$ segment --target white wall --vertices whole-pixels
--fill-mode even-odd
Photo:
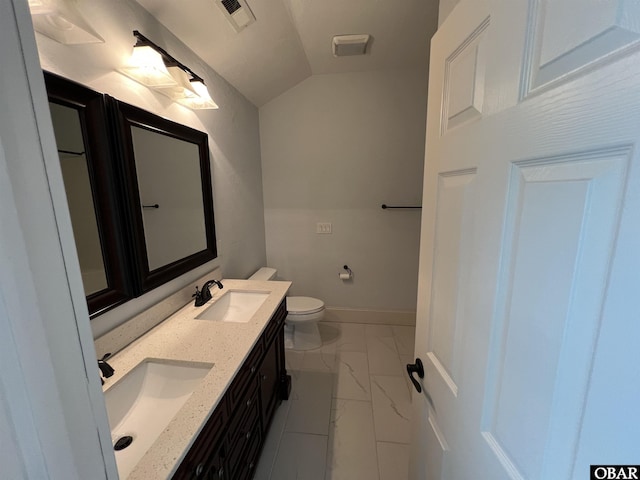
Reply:
[[[320,75],[312,76],[259,109],[268,265],[278,268],[280,278],[293,281],[292,294],[315,296],[324,300],[326,305],[333,307],[380,310],[402,310],[415,311],[420,221],[420,210],[381,210],[380,204],[421,205],[427,79],[417,72],[399,71]],[[353,282],[343,282],[337,278],[345,263],[356,273]],[[332,222],[332,235],[316,235],[316,222]]]
[[[43,68],[172,120],[208,132],[210,141],[216,224],[219,258],[207,265],[97,318],[92,321],[93,335],[98,336],[198,278],[216,266],[221,266],[225,277],[246,277],[265,262],[265,246],[258,117],[257,109],[228,83],[207,66],[188,48],[133,0],[96,0],[89,2],[77,2],[80,10],[106,42],[101,44],[64,46],[36,33],[41,63]],[[132,32],[135,28],[204,78],[215,101],[220,106],[219,110],[191,111],[115,72],[130,56],[135,41]]]
[[[74,244],[68,211],[59,208],[66,201],[43,79],[40,70],[33,31],[26,0],[0,1],[0,266],[0,405],[0,478],[94,479],[117,478],[116,463],[111,446],[110,435],[78,265],[65,263]]]
[[[439,6],[438,27],[440,27],[445,20],[459,2],[461,0],[440,0]]]

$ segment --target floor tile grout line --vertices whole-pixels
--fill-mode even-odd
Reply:
[[[413,360],[413,353],[411,354],[400,354],[399,341],[399,335],[397,335],[395,331],[392,328],[392,330],[394,334],[394,340],[396,344],[396,348],[398,352],[398,354],[400,358],[400,362],[402,369],[402,375],[404,378],[405,372],[405,365],[402,359],[402,357],[407,355],[410,356],[412,362]],[[411,389],[408,383],[407,384],[407,389],[409,392],[409,396],[411,399],[411,393],[412,395]],[[414,334],[414,339],[413,341],[415,346],[415,332]]]
[[[271,461],[271,465],[269,470],[268,479],[271,480],[274,468],[279,455],[283,437],[285,433],[286,423],[288,419],[290,412],[291,405],[288,405],[288,408],[285,417],[283,421],[283,426],[278,438],[277,445],[274,455]],[[278,480],[277,478],[273,480]],[[264,449],[264,444],[263,447]]]
[[[374,439],[373,438],[374,446],[374,450],[376,459],[376,463],[378,478],[380,478],[380,461],[378,453],[377,445],[378,433],[375,420],[373,397],[372,379],[369,356],[369,345],[365,338],[365,344],[367,364],[369,380],[369,390],[371,409],[371,420],[373,425]],[[365,335],[366,337],[366,326],[365,328]]]

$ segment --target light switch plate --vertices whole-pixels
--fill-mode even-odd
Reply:
[[[331,234],[332,232],[332,224],[329,222],[318,222],[317,225],[316,233],[319,234]]]

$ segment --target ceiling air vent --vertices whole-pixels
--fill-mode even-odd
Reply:
[[[332,50],[335,57],[343,56],[362,55],[366,53],[368,43],[371,37],[367,34],[360,34],[358,35],[337,35],[332,38]]]
[[[242,8],[241,4],[236,0],[222,0],[222,2],[221,2],[229,14],[231,15],[238,10]]]
[[[216,3],[219,7],[229,22],[237,32],[239,32],[257,20],[245,0],[216,0]]]

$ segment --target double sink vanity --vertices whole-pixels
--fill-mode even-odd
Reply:
[[[223,280],[224,289],[212,291],[214,298],[200,308],[190,303],[108,360],[116,373],[105,381],[104,390],[113,444],[123,448],[115,453],[121,479],[201,478],[208,479],[252,479],[259,453],[273,414],[280,401],[288,396],[290,380],[285,371],[283,327],[286,314],[285,296],[291,282],[239,280]]]

